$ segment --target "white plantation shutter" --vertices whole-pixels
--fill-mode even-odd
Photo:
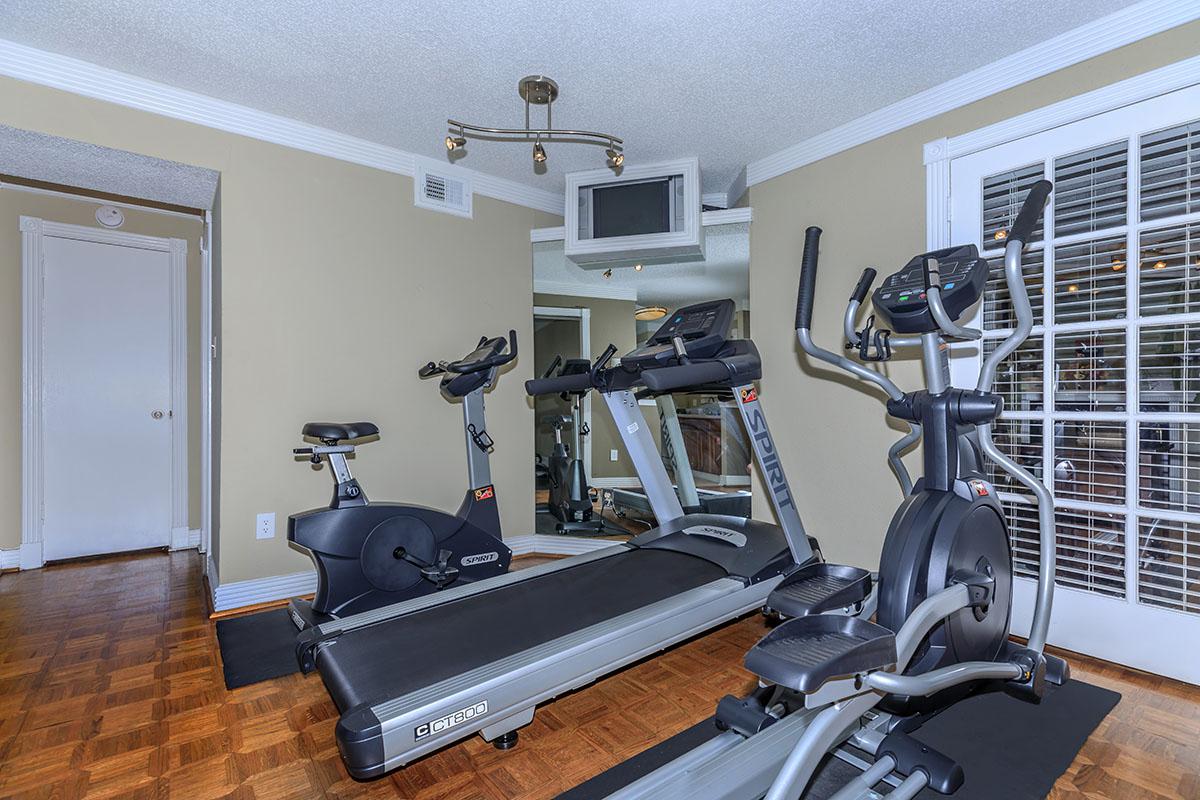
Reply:
[[[998,447],[1052,486],[1056,504],[1057,584],[1101,596],[1200,616],[1200,120],[1115,140],[1077,152],[1047,153],[1045,159],[982,179],[979,230],[992,269],[981,311],[984,355],[994,349],[1015,323],[1003,279],[1003,245],[1015,214],[1032,184],[1044,176],[1056,182],[1052,203],[1026,254],[1025,268],[1035,315],[1034,335],[998,369],[995,389],[1004,397],[1005,413],[993,432]],[[1039,541],[1036,508],[1022,487],[994,468],[991,472],[1008,516],[1017,575],[1036,577]]]
[[[1143,135],[1140,142],[1141,180],[1141,220],[1145,221],[1200,212],[1200,119],[1191,123]]]

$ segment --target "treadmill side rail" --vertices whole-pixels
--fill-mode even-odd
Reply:
[[[735,578],[723,578],[638,610],[592,626],[370,708],[348,708],[337,725],[338,744],[350,773],[357,778],[375,777],[487,727],[493,736],[503,733],[496,724],[508,719],[520,719],[537,704],[589,683],[625,665],[762,606],[780,577],[748,586]]]

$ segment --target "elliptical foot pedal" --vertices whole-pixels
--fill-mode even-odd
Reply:
[[[792,619],[782,624],[761,640],[747,653],[744,662],[746,668],[765,680],[805,693],[811,693],[831,679],[884,669],[895,665],[897,658],[895,634],[886,628],[856,617],[837,615],[816,615]]]
[[[872,586],[871,572],[857,567],[821,562],[816,562],[803,567],[787,576],[769,595],[766,602],[766,607],[786,618],[796,618],[854,606],[865,601],[870,594]]]

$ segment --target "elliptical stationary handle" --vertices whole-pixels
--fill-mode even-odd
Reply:
[[[860,306],[870,291],[872,285],[877,275],[877,271],[873,268],[867,267],[864,270],[850,298],[851,301],[856,301]]]
[[[1009,232],[1008,241],[1018,240],[1022,243],[1026,242],[1038,220],[1050,194],[1053,188],[1053,183],[1043,178],[1031,188]]]
[[[811,322],[819,248],[819,240],[823,230],[816,226],[811,226],[806,230],[801,265],[800,280],[796,307],[795,328],[798,330],[811,328]]]

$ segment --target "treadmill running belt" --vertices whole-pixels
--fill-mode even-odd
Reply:
[[[468,597],[345,634],[319,648],[316,664],[334,701],[341,711],[363,704],[375,705],[587,627],[725,577],[725,571],[711,562],[689,555],[663,550],[635,549],[621,555],[611,556]]]

